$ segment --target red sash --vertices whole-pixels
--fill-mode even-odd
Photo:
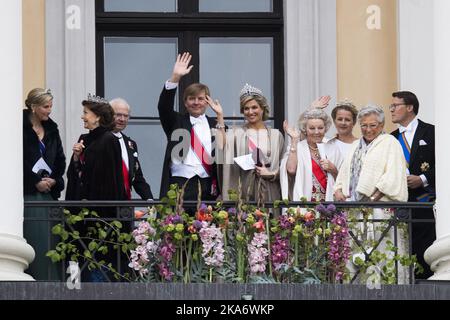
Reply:
[[[212,174],[212,166],[213,160],[210,154],[206,150],[201,141],[196,134],[193,126],[191,132],[191,147],[193,151],[196,155],[199,160],[200,160],[203,167],[207,173],[212,179],[211,194],[215,196],[217,195],[217,182],[216,178]]]
[[[327,175],[315,161],[314,159],[311,159],[312,163],[312,171],[314,175],[324,190],[326,190],[327,182]]]
[[[206,150],[201,141],[196,134],[196,133],[193,127],[192,126],[191,133],[191,147],[194,152],[199,160],[200,160],[202,165],[207,173],[207,174],[211,176],[212,170],[212,159],[211,157]]]
[[[129,200],[131,200],[131,189],[129,181],[129,172],[124,160],[122,160],[122,169],[124,184],[125,189],[127,198]]]

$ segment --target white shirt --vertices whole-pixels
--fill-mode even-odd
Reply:
[[[123,160],[127,168],[128,171],[129,169],[129,165],[128,152],[126,147],[125,142],[121,133],[122,132],[116,132],[118,133],[113,132],[113,133],[119,140],[120,145],[121,149],[122,160]]]
[[[404,133],[407,141],[411,149],[412,147],[413,139],[419,123],[417,117],[412,121],[405,127],[404,127],[400,125],[399,128],[399,133],[402,134]],[[420,177],[423,183],[424,187],[426,187],[429,185],[426,176],[422,174]]]

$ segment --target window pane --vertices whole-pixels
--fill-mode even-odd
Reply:
[[[170,77],[171,69],[176,58],[177,50],[177,38],[151,38],[135,37],[131,38],[115,37],[107,37],[105,40],[104,57],[105,61],[104,65],[105,85],[105,98],[110,99],[117,97],[121,97],[128,101],[132,109],[131,116],[158,116],[157,104],[164,82]]]
[[[160,183],[167,139],[161,126],[159,121],[146,122],[134,121],[130,121],[130,123],[124,132],[137,142],[139,153],[139,159],[144,177],[151,187],[152,192],[155,199],[159,198]],[[133,190],[133,198],[140,198]]]
[[[209,0],[199,0],[199,11],[202,12],[273,12],[272,4],[272,0]]]
[[[104,6],[105,12],[117,11],[130,12],[177,12],[177,0],[104,0]]]
[[[200,81],[208,85],[211,90],[212,97],[219,100],[224,110],[224,116],[241,116],[239,104],[239,95],[242,88],[247,83],[262,90],[269,103],[270,109],[270,115],[273,115],[273,38],[200,38]],[[213,116],[215,114],[209,109],[208,114]]]

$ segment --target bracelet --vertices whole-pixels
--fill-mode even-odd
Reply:
[[[295,148],[290,148],[290,152],[295,152],[298,150]]]
[[[215,127],[217,128],[215,129],[225,129],[226,127],[224,124],[222,125],[218,123],[217,123]]]

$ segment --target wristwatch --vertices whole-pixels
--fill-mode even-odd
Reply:
[[[371,196],[370,199],[371,201],[375,201],[375,196]]]

